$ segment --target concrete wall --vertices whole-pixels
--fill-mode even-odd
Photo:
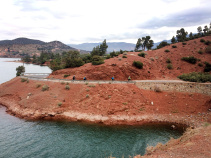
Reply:
[[[169,81],[163,82],[143,82],[145,81],[138,82],[138,81],[134,84],[141,89],[152,90],[156,89],[155,88],[155,87],[159,87],[161,91],[174,91],[183,92],[196,93],[200,93],[208,95],[211,95],[211,83],[203,83],[185,82],[167,82]]]

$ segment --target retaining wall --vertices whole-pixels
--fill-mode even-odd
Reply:
[[[161,91],[174,91],[183,92],[196,93],[200,93],[208,95],[211,95],[211,83],[203,83],[185,82],[152,82],[147,82],[141,81],[143,82],[137,82],[135,83],[138,88],[142,89],[151,90],[155,90],[155,87],[159,87]]]

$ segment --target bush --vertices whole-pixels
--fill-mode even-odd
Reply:
[[[21,82],[25,82],[28,81],[28,78],[21,78]]]
[[[177,46],[176,45],[172,45],[172,48],[177,48]]]
[[[59,102],[57,105],[60,107],[62,104],[62,102]]]
[[[49,89],[48,85],[44,85],[42,88],[42,92],[43,91],[49,90]]]
[[[166,63],[171,63],[171,60],[168,58],[166,61]]]
[[[127,58],[127,56],[123,55],[122,58]]]
[[[63,85],[66,83],[63,81],[60,83]]]
[[[108,55],[107,54],[106,59],[110,59],[111,57],[112,56]]]
[[[203,54],[203,51],[201,50],[198,51],[199,54]]]
[[[145,58],[146,53],[142,53],[144,52],[140,53],[139,52],[138,56]]]
[[[210,72],[211,70],[211,64],[207,62],[205,62],[205,65],[204,72]]]
[[[143,63],[139,61],[134,61],[133,64],[133,66],[138,67],[136,68],[142,69],[143,67]]]
[[[38,88],[42,86],[40,85],[42,84],[38,83],[36,84],[36,88]]]
[[[170,52],[167,48],[165,51],[166,52]]]
[[[208,46],[205,50],[206,53],[211,54],[211,46]]]
[[[68,86],[67,84],[65,87],[66,90],[69,90],[70,88],[69,84]]]
[[[201,41],[202,43],[206,41],[204,39],[200,39],[200,43]]]
[[[69,74],[64,74],[64,78],[68,77],[69,76],[71,75]]]
[[[183,74],[177,77],[180,79],[185,81],[196,82],[204,82],[202,83],[207,82],[211,82],[211,74],[207,73],[203,73],[194,72],[187,74]]]
[[[192,64],[195,64],[197,62],[197,58],[196,58],[192,56],[188,57],[184,57],[180,59],[183,60]]]
[[[99,56],[96,55],[92,57],[92,65],[99,65],[104,63],[104,61],[102,57],[100,56]]]
[[[170,62],[167,66],[168,69],[173,69],[173,67],[171,63]]]
[[[201,67],[204,65],[202,63],[198,63],[198,66]]]
[[[181,44],[186,45],[186,43],[184,42]]]
[[[208,39],[205,43],[206,45],[210,45],[211,41],[208,41]]]

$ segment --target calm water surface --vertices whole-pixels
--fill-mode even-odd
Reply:
[[[159,142],[166,143],[171,137],[176,138],[182,135],[182,131],[174,131],[167,127],[151,126],[138,127],[124,126],[106,126],[86,124],[71,122],[60,122],[38,121],[27,121],[10,115],[5,112],[5,107],[0,106],[0,158],[26,158],[30,157],[37,158],[45,157],[58,158],[56,157],[65,158],[93,158],[113,156],[118,157],[126,157],[138,154],[143,155],[147,146],[151,145],[155,146]],[[0,84],[15,77],[15,68],[21,65],[20,63],[6,62],[2,62],[9,59],[4,59],[0,58],[0,75],[1,73]],[[47,67],[43,67],[32,65],[26,65],[26,72],[37,72],[50,73],[50,69]],[[8,60],[14,60],[13,58]]]

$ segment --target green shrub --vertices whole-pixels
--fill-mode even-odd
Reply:
[[[59,102],[57,105],[60,107],[62,104],[62,102]]]
[[[89,94],[88,95],[87,93],[86,98],[89,98]]]
[[[171,63],[171,60],[168,58],[166,61],[166,63]]]
[[[106,59],[110,59],[111,57],[112,56],[108,55],[107,54]]]
[[[43,85],[42,90],[43,91],[49,90],[49,89],[48,85]]]
[[[69,90],[70,88],[69,84],[68,86],[67,84],[65,87],[66,90]]]
[[[21,78],[21,82],[25,82],[28,81],[28,78]]]
[[[194,64],[197,62],[197,58],[196,58],[192,56],[188,57],[184,57],[180,59],[183,60],[189,63]]]
[[[211,41],[208,41],[208,39],[205,43],[206,45],[210,45]]]
[[[104,63],[104,61],[102,57],[100,56],[99,56],[96,55],[92,57],[92,65],[99,65]]]
[[[142,53],[144,52],[140,53],[139,52],[138,56],[145,58],[146,53]]]
[[[170,52],[167,48],[165,51],[166,52]]]
[[[192,73],[187,74],[183,74],[177,77],[180,79],[185,81],[196,82],[204,82],[202,83],[207,82],[211,82],[211,74],[207,73],[192,72]]]
[[[127,58],[127,56],[123,55],[122,58]]]
[[[143,67],[143,63],[139,61],[134,61],[133,64],[133,66],[138,67],[136,68],[142,69]]]
[[[181,44],[185,45],[188,44],[184,42]]]
[[[206,41],[204,39],[200,39],[200,43],[201,41],[202,43]]]
[[[211,46],[208,46],[205,50],[206,53],[211,54]]]
[[[66,83],[63,81],[60,83],[63,85]]]
[[[64,78],[68,77],[69,76],[71,75],[69,74],[64,74]]]
[[[40,85],[42,84],[38,83],[36,84],[36,88],[38,88],[42,86]]]
[[[204,65],[202,63],[198,63],[198,66],[201,67]]]
[[[205,62],[205,65],[204,72],[210,72],[211,70],[211,64],[207,62]]]
[[[173,67],[171,63],[170,62],[167,66],[168,69],[173,69]]]
[[[172,45],[172,48],[177,48],[177,46],[176,45]]]
[[[203,50],[202,52],[201,48],[198,52],[199,54],[203,54]]]

